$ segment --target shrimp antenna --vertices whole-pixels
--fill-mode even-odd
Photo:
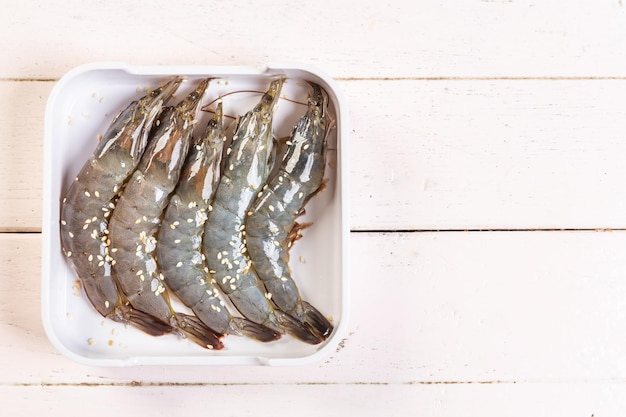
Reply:
[[[203,111],[212,112],[208,107],[225,97],[233,94],[244,93],[251,93],[260,95],[265,93],[265,91],[253,90],[238,90],[229,92],[223,94],[204,105],[201,109]],[[306,106],[308,104],[296,100],[281,96],[280,99],[300,105]],[[231,115],[227,117],[232,117]]]

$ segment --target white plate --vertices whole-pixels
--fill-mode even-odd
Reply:
[[[255,364],[274,365],[301,364],[317,361],[335,349],[346,329],[348,306],[348,247],[349,227],[347,199],[347,129],[345,105],[334,81],[318,70],[296,65],[273,65],[263,69],[248,67],[140,67],[117,63],[97,63],[79,67],[66,74],[55,86],[47,103],[45,121],[42,274],[42,319],[48,337],[58,350],[72,359],[85,364],[103,366],[121,366],[151,364],[195,364],[210,365]],[[303,297],[332,319],[335,328],[333,333],[322,345],[310,346],[286,335],[276,342],[265,344],[241,337],[228,336],[223,339],[226,348],[220,351],[208,351],[187,340],[171,335],[151,337],[136,329],[102,318],[89,303],[78,283],[78,278],[62,256],[59,235],[60,202],[71,182],[96,147],[98,135],[103,134],[114,116],[131,101],[145,94],[145,89],[157,86],[172,75],[183,75],[187,80],[170,103],[175,103],[202,78],[215,77],[210,83],[205,103],[229,92],[239,92],[223,97],[225,114],[235,116],[243,114],[258,102],[260,94],[246,91],[263,91],[277,74],[288,76],[281,96],[300,102],[306,102],[307,87],[303,80],[315,81],[328,92],[330,113],[335,121],[335,129],[331,132],[326,177],[330,178],[327,189],[310,201],[304,220],[315,222],[292,248],[290,264]],[[287,136],[298,119],[305,112],[305,106],[286,100],[280,100],[273,124],[277,137]],[[198,128],[204,127],[212,114],[202,113]],[[184,306],[176,302],[175,307],[183,312]]]

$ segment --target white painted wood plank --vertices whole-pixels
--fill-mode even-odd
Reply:
[[[335,77],[548,76],[614,76],[626,73],[626,55],[621,47],[626,39],[625,10],[618,0],[578,0],[569,2],[566,7],[558,0],[486,1],[422,1],[417,5],[404,1],[363,2],[356,0],[338,2],[329,0],[299,3],[276,0],[240,3],[187,0],[174,3],[162,0],[137,0],[132,4],[119,0],[87,5],[77,0],[41,2],[31,0],[10,4],[11,13],[3,13],[0,19],[0,49],[6,58],[0,61],[0,78],[57,78],[74,66],[90,61],[122,60],[137,64],[188,64],[265,65],[268,61],[293,60],[318,65]]]
[[[626,391],[623,383],[597,383],[504,384],[406,385],[330,385],[156,386],[123,387],[115,386],[48,386],[0,387],[0,397],[5,415],[16,417],[30,417],[44,410],[50,416],[82,415],[94,417],[107,417],[113,415],[143,415],[168,417],[174,415],[267,416],[292,410],[299,416],[306,417],[358,415],[364,417],[424,415],[442,417],[494,417],[498,416],[523,417],[530,415],[537,417],[572,416],[590,417],[621,416],[626,412]]]
[[[535,80],[531,81],[488,81],[364,82],[343,84],[354,107],[351,114],[354,131],[351,141],[351,173],[353,229],[400,229],[571,228],[617,228],[626,226],[626,166],[623,161],[626,138],[626,113],[620,104],[626,96],[626,81],[566,81]]]
[[[41,227],[41,214],[43,147],[43,120],[45,104],[53,83],[0,82],[0,231],[39,231]]]
[[[434,233],[352,234],[351,315],[346,338],[323,363],[293,368],[233,367],[193,367],[91,368],[76,364],[58,354],[46,339],[40,322],[38,253],[39,235],[0,234],[0,263],[5,264],[0,276],[0,385],[57,383],[128,383],[132,381],[159,383],[295,383],[404,384],[448,382],[567,382],[626,380],[626,260],[626,232],[440,232]],[[146,338],[146,343],[158,343],[158,339]]]
[[[350,105],[350,149],[351,227],[359,230],[533,228],[626,228],[626,165],[622,162],[626,149],[626,109],[620,105],[626,95],[626,82],[618,80],[555,81],[551,80],[502,81],[345,81],[340,83]],[[37,231],[41,228],[42,123],[44,108],[52,83],[2,82],[0,86],[0,185],[0,231]]]

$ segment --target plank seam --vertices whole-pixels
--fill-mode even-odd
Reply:
[[[616,231],[626,231],[626,228],[487,228],[483,229],[391,229],[387,230],[381,229],[357,229],[351,230],[351,233],[431,233],[440,232],[447,233],[470,232],[587,232],[608,233]]]
[[[358,385],[371,386],[408,385],[469,385],[474,384],[478,385],[495,384],[517,384],[518,382],[514,380],[480,380],[478,381],[416,381],[394,382],[304,382],[282,383],[249,383],[245,382],[225,383],[191,382],[146,382],[140,381],[97,383],[86,382],[70,383],[53,383],[49,382],[33,383],[0,383],[0,386],[9,387],[116,387],[190,387],[231,386],[235,387],[244,386],[288,385],[297,386],[347,385],[360,386]]]
[[[420,77],[333,77],[338,81],[604,81],[611,80],[622,81],[626,80],[626,76],[424,76]],[[0,77],[0,82],[58,82],[60,78],[14,77]]]

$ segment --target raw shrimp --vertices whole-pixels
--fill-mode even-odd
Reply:
[[[204,326],[196,317],[175,312],[171,306],[155,256],[156,241],[162,214],[177,183],[189,147],[198,105],[208,85],[209,80],[203,80],[197,88],[175,107],[168,107],[162,113],[150,134],[150,141],[138,166],[125,188],[111,217],[109,226],[111,243],[111,255],[116,263],[113,266],[113,274],[121,290],[134,308],[160,318],[179,330],[199,345],[212,349],[221,349],[223,345],[215,333]]]
[[[274,109],[284,82],[282,78],[272,82],[268,90],[257,105],[240,119],[233,137],[231,146],[227,151],[228,159],[212,204],[212,210],[208,212],[203,241],[203,246],[207,263],[217,283],[243,316],[256,323],[262,324],[281,333],[285,331],[308,343],[318,343],[321,339],[306,326],[281,311],[274,309],[260,281],[251,267],[250,261],[246,253],[245,230],[244,221],[253,200],[265,182],[271,168],[271,158],[273,153],[272,134],[272,122]]]
[[[180,177],[179,182],[166,210],[158,236],[157,249],[159,267],[163,274],[166,285],[186,305],[190,308],[203,323],[219,334],[233,334],[245,335],[264,342],[272,341],[280,338],[280,334],[268,328],[245,319],[232,316],[220,297],[219,290],[210,274],[202,253],[202,238],[205,222],[212,198],[220,178],[220,166],[225,138],[223,125],[222,102],[217,105],[215,115],[209,123],[204,134],[191,148]]]
[[[246,222],[246,239],[248,252],[254,268],[277,307],[300,321],[309,325],[325,340],[332,332],[333,326],[316,308],[301,298],[299,291],[292,277],[292,272],[289,266],[289,250],[293,242],[300,237],[300,230],[308,225],[297,224],[296,218],[304,212],[304,207],[308,200],[325,186],[323,179],[326,160],[326,139],[327,135],[326,114],[326,98],[318,84],[312,84],[313,90],[308,103],[308,110],[295,127],[287,143],[288,148],[277,173],[258,196],[250,211],[252,212]]]
[[[176,77],[130,105],[116,116],[101,139],[92,156],[85,164],[66,194],[61,207],[61,243],[63,251],[82,282],[86,294],[91,303],[102,316],[124,323],[130,323],[152,335],[161,335],[173,330],[168,324],[154,317],[132,308],[121,298],[111,273],[112,259],[109,252],[108,221],[114,207],[117,196],[124,183],[137,166],[146,146],[148,135],[153,122],[160,112],[163,105],[177,89],[182,80]]]

